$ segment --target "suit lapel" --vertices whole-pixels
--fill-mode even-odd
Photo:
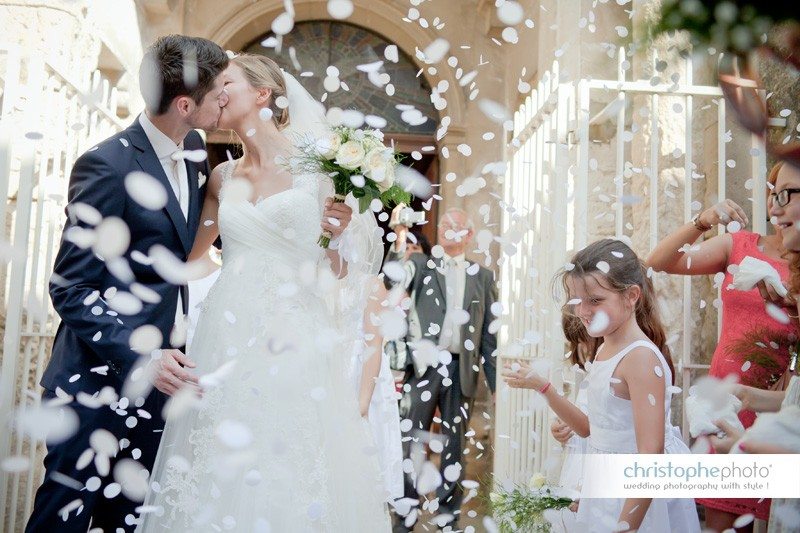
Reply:
[[[128,135],[132,143],[140,152],[137,157],[137,162],[142,170],[159,180],[167,192],[167,204],[164,208],[177,232],[184,250],[187,255],[193,244],[186,221],[184,217],[178,200],[174,193],[171,185],[147,137],[137,119],[127,130]],[[193,175],[187,166],[188,173],[191,191]],[[194,172],[194,181],[196,190],[196,172]]]
[[[477,274],[472,276],[465,272],[465,283],[464,292],[463,309],[469,311],[469,308],[472,302],[476,297],[478,280],[477,279]],[[473,263],[467,262],[467,267]]]
[[[199,193],[199,186],[198,165],[187,160],[185,162],[187,170],[189,197],[188,222],[189,237],[193,242],[198,229],[201,205]]]
[[[446,280],[444,275],[441,270],[442,270],[442,259],[434,259],[438,266],[434,267],[434,276],[439,286],[440,292],[442,296],[442,303],[446,309],[447,296],[446,285]]]

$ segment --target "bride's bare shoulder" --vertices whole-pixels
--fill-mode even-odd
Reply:
[[[235,165],[235,161],[227,160],[217,165],[216,165],[212,171],[208,181],[208,192],[214,195],[214,197],[219,198],[219,193],[224,182],[228,180],[232,174],[233,168]]]

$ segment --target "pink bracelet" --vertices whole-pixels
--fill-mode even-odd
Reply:
[[[544,387],[538,390],[541,394],[545,394],[549,388],[550,388],[551,384],[549,381]]]

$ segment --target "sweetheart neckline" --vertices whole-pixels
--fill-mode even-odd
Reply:
[[[291,187],[275,193],[271,194],[267,196],[260,196],[253,201],[246,199],[242,201],[257,210],[261,205],[269,200],[288,192],[295,190],[295,187]],[[224,194],[220,204],[221,206],[224,201]]]

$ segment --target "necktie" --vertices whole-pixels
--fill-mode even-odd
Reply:
[[[170,155],[173,162],[173,174],[174,178],[177,182],[177,188],[176,193],[184,218],[188,220],[189,201],[188,180],[188,175],[185,160],[181,157],[179,157],[179,152],[183,150],[183,146],[179,146],[179,150]]]

